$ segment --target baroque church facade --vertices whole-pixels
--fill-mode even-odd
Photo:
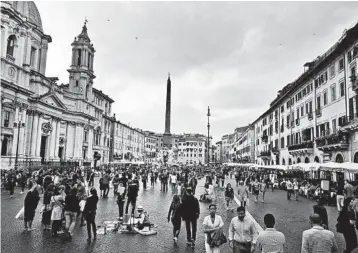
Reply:
[[[102,92],[93,87],[95,78],[93,66],[95,53],[94,47],[87,33],[87,28],[85,23],[80,34],[72,41],[72,58],[71,65],[68,70],[69,76],[68,84],[57,84],[58,78],[46,76],[47,51],[52,40],[51,36],[44,33],[42,26],[41,17],[37,8],[33,2],[17,2],[1,1],[1,168],[12,168],[16,165],[40,164],[59,164],[65,162],[73,162],[79,165],[95,166],[110,161],[111,133],[115,119],[112,115],[112,105],[114,100]]]

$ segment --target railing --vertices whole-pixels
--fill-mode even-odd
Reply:
[[[308,141],[300,144],[296,144],[288,146],[288,150],[290,151],[292,150],[307,149],[313,149],[313,141]]]
[[[348,139],[346,135],[339,131],[328,135],[326,135],[322,137],[316,138],[315,140],[317,147],[321,147],[329,145],[340,144],[348,144]]]
[[[260,154],[261,157],[270,157],[271,156],[271,152],[269,151],[261,151]]]

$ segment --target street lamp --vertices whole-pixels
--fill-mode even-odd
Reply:
[[[208,113],[207,111],[208,122],[207,126],[208,130],[207,148],[208,148],[207,154],[207,158],[208,164],[209,166],[210,158],[210,146],[209,148],[210,140],[210,123],[209,119],[211,115],[210,112],[210,108],[208,105]]]
[[[22,115],[20,111],[19,113],[19,120],[17,124],[18,129],[17,144],[16,150],[15,165],[15,170],[17,170],[18,164],[18,157],[19,141],[20,133],[20,129],[23,123],[22,122]]]

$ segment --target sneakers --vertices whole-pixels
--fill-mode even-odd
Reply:
[[[195,246],[195,240],[193,238],[192,241],[191,247],[194,248]]]
[[[264,200],[260,201],[263,203],[264,203]]]
[[[21,191],[20,194],[24,194],[25,193]]]
[[[188,246],[189,245],[192,245],[192,241],[187,241]]]
[[[176,237],[175,236],[173,240],[176,245],[178,242],[178,238]]]
[[[32,231],[36,229],[33,228],[28,228],[27,231]]]

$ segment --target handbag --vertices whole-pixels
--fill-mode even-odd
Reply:
[[[22,220],[24,219],[24,208],[23,206],[15,217],[15,219]]]
[[[218,247],[227,242],[227,238],[226,237],[222,231],[221,229],[219,230],[214,232],[213,235],[208,234],[208,244],[209,244],[211,248],[216,247]]]

